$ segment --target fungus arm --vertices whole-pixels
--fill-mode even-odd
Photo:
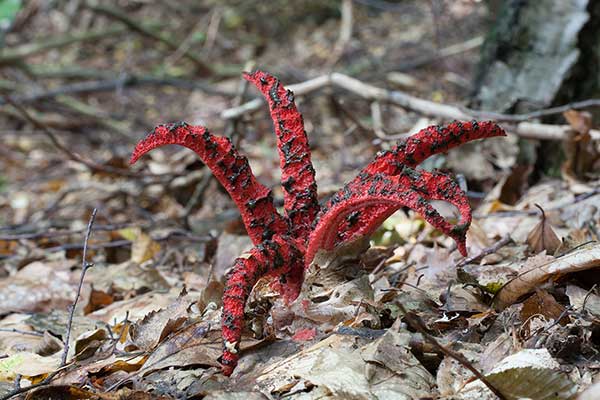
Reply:
[[[130,163],[134,163],[142,156],[154,148],[169,144],[177,144],[193,150],[201,159],[227,191],[239,209],[247,231],[254,244],[270,239],[274,234],[284,234],[287,230],[287,223],[278,213],[274,206],[271,191],[256,180],[246,157],[240,155],[228,138],[211,135],[206,128],[199,126],[192,126],[182,122],[177,124],[159,125],[145,138],[138,143],[132,155]]]

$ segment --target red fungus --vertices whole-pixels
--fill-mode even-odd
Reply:
[[[288,222],[280,216],[274,207],[271,190],[267,188],[256,180],[246,157],[239,155],[229,138],[214,136],[205,128],[198,126],[191,126],[184,122],[173,124],[159,125],[144,139],[138,143],[132,155],[130,163],[135,163],[139,158],[152,149],[169,144],[178,144],[193,150],[201,159],[227,191],[239,209],[247,231],[254,244],[258,244],[265,240],[270,239],[275,233],[284,234],[288,231]]]
[[[261,71],[257,71],[251,74],[244,73],[244,77],[258,88],[268,102],[276,134],[281,170],[281,181],[284,191],[284,208],[291,225],[290,234],[295,237],[308,237],[314,219],[319,210],[315,173],[311,160],[310,150],[302,116],[297,110],[292,92],[285,89],[276,77]]]
[[[471,212],[467,197],[451,177],[440,172],[417,171],[414,167],[430,156],[476,139],[504,135],[504,131],[492,122],[455,122],[445,127],[429,127],[401,142],[391,150],[379,154],[355,179],[348,183],[320,209],[308,142],[302,118],[295,105],[293,93],[282,86],[277,78],[260,71],[243,75],[260,90],[268,102],[276,134],[281,166],[285,216],[281,216],[274,207],[271,191],[256,180],[246,158],[238,154],[228,138],[213,136],[205,128],[181,123],[159,126],[136,146],[131,159],[132,164],[150,150],[168,144],[178,144],[194,150],[228,192],[238,207],[247,230],[255,246],[249,253],[237,259],[228,274],[223,297],[222,330],[224,351],[220,360],[225,375],[231,375],[239,358],[239,345],[244,325],[244,307],[251,290],[259,278],[264,276],[273,278],[272,285],[289,302],[298,296],[303,280],[304,269],[309,266],[319,249],[330,250],[361,237],[369,236],[388,216],[401,207],[406,206],[421,214],[429,223],[455,240],[461,253],[466,256],[466,233],[471,221]],[[461,216],[459,223],[454,225],[445,220],[430,204],[429,200],[444,200],[456,206]]]

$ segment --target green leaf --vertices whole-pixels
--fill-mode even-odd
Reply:
[[[8,30],[17,14],[21,8],[22,4],[22,0],[0,0],[0,30],[4,31]]]

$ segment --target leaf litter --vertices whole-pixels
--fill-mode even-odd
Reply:
[[[572,113],[567,117],[575,132],[567,145],[568,163],[562,168],[563,179],[546,179],[529,188],[524,176],[530,172],[516,169],[502,180],[494,166],[513,167],[517,147],[495,144],[473,154],[449,153],[447,165],[477,182],[499,182],[474,212],[475,218],[467,238],[470,255],[477,255],[509,234],[513,241],[465,266],[450,241],[412,213],[397,213],[372,237],[372,251],[335,268],[310,272],[298,301],[287,307],[265,282],[259,282],[246,309],[248,323],[239,349],[244,355],[235,375],[228,380],[219,373],[221,299],[224,276],[233,259],[246,250],[249,242],[228,212],[230,204],[213,184],[213,203],[201,205],[192,216],[197,235],[212,234],[210,241],[185,242],[183,236],[159,240],[183,211],[180,198],[187,198],[198,176],[191,173],[166,185],[130,183],[113,176],[93,176],[72,162],[66,170],[79,185],[56,178],[32,189],[22,187],[0,200],[2,210],[9,210],[11,223],[44,222],[44,215],[69,223],[47,229],[75,232],[59,238],[0,239],[0,254],[6,257],[0,270],[0,396],[12,389],[17,378],[22,385],[38,382],[58,366],[65,333],[66,311],[75,294],[81,249],[56,247],[81,241],[81,220],[85,220],[86,208],[98,201],[106,205],[97,226],[129,222],[136,211],[125,208],[119,198],[135,197],[144,209],[170,225],[96,231],[92,245],[129,240],[134,248],[100,247],[90,251],[95,266],[88,273],[73,326],[68,368],[58,375],[55,386],[31,392],[30,398],[60,396],[67,398],[176,398],[183,393],[189,398],[225,399],[284,398],[405,398],[490,399],[495,397],[465,367],[430,344],[403,317],[399,304],[418,315],[439,344],[460,353],[509,398],[568,398],[593,399],[598,397],[598,341],[600,310],[597,278],[600,207],[597,181],[587,173],[596,150],[588,140],[589,116]],[[157,156],[149,165],[155,173],[179,173],[199,167],[191,157],[179,152],[175,158]],[[355,170],[339,177],[334,160],[315,151],[324,188],[348,179]],[[252,162],[267,180],[273,165],[254,158]],[[41,151],[46,145],[8,138],[7,142]],[[274,146],[246,144],[251,154],[268,154]],[[27,159],[27,169],[47,169],[47,160]],[[363,142],[351,151],[360,157],[374,149]],[[64,194],[64,208],[43,211]],[[228,104],[220,98],[212,104]],[[536,203],[545,210],[541,217]],[[428,120],[424,125],[444,122]],[[14,166],[5,173],[16,174]]]

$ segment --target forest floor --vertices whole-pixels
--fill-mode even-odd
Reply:
[[[386,88],[440,104],[468,106],[481,44],[491,21],[483,2],[465,1],[404,2],[360,1],[322,1],[298,1],[296,10],[279,0],[268,3],[193,1],[26,2],[15,16],[0,53],[0,350],[0,400],[19,394],[35,398],[163,399],[180,398],[233,399],[293,398],[412,399],[495,399],[487,384],[508,398],[573,399],[597,380],[600,364],[600,280],[594,267],[600,267],[600,177],[598,169],[576,170],[571,151],[593,126],[585,112],[573,112],[564,118],[578,135],[564,142],[567,158],[556,173],[535,170],[535,162],[521,162],[518,137],[507,125],[508,136],[472,143],[425,161],[422,168],[452,171],[467,190],[473,209],[473,222],[467,236],[468,258],[462,257],[451,239],[439,233],[414,212],[399,210],[373,235],[369,251],[336,269],[311,272],[298,301],[288,306],[261,280],[246,307],[247,328],[242,339],[240,363],[230,378],[220,374],[221,337],[220,318],[225,275],[235,259],[252,246],[235,205],[193,153],[180,147],[156,150],[132,167],[127,164],[136,142],[161,123],[184,121],[230,136],[260,181],[272,188],[277,206],[283,200],[275,135],[266,104],[233,113],[260,95],[241,78],[241,71],[259,68],[278,76],[286,86],[336,71],[375,87]],[[308,133],[322,203],[374,157],[411,132],[451,121],[330,85],[295,96]],[[578,160],[595,155],[597,142],[579,148]],[[453,208],[443,203],[435,206],[445,216],[456,216]],[[86,241],[88,226],[93,210],[95,217]]]

